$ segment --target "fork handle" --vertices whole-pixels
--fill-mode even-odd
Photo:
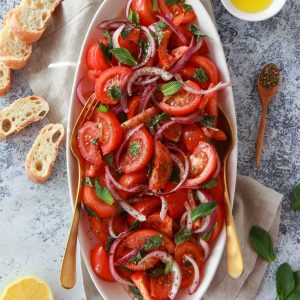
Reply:
[[[72,224],[70,229],[69,236],[65,250],[64,256],[61,269],[60,277],[60,281],[62,288],[69,289],[73,288],[76,282],[76,251],[78,231],[78,227],[80,218],[80,213],[81,207],[76,198],[76,201],[73,214]]]

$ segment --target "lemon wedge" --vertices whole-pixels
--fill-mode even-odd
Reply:
[[[13,282],[6,287],[0,297],[0,300],[53,300],[53,296],[51,291],[48,285],[43,281],[35,277],[32,276],[28,277],[24,277]]]

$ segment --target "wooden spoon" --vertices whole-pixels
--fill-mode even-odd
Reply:
[[[276,65],[274,63],[265,65],[260,74],[258,80],[258,91],[261,102],[262,108],[261,119],[258,134],[256,146],[256,166],[258,167],[260,163],[263,144],[266,124],[267,113],[267,109],[269,104],[276,93],[278,89],[279,85],[280,73]]]

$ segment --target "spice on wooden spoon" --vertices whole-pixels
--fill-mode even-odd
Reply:
[[[256,166],[258,167],[260,162],[265,130],[266,125],[267,111],[268,106],[277,91],[279,86],[280,74],[279,70],[275,64],[270,63],[270,64],[265,65],[260,74],[258,80],[258,91],[262,106],[262,112],[260,124],[257,141],[256,148]]]

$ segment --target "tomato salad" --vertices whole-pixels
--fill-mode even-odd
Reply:
[[[86,122],[78,132],[78,145],[85,164],[85,177],[83,181],[83,205],[89,217],[91,229],[100,240],[91,252],[91,264],[96,274],[103,280],[120,283],[128,287],[128,291],[139,299],[174,299],[180,289],[188,288],[190,294],[195,293],[201,281],[205,264],[211,249],[223,226],[224,220],[223,197],[223,184],[220,176],[221,164],[217,151],[213,145],[212,140],[225,141],[227,136],[218,126],[218,106],[217,91],[231,84],[221,82],[217,68],[209,56],[209,39],[195,23],[196,16],[192,7],[181,0],[129,0],[125,9],[124,17],[104,21],[99,24],[99,38],[87,48],[86,63],[88,71],[77,87],[77,97],[83,105],[90,96],[99,102],[99,106],[90,120]]]

